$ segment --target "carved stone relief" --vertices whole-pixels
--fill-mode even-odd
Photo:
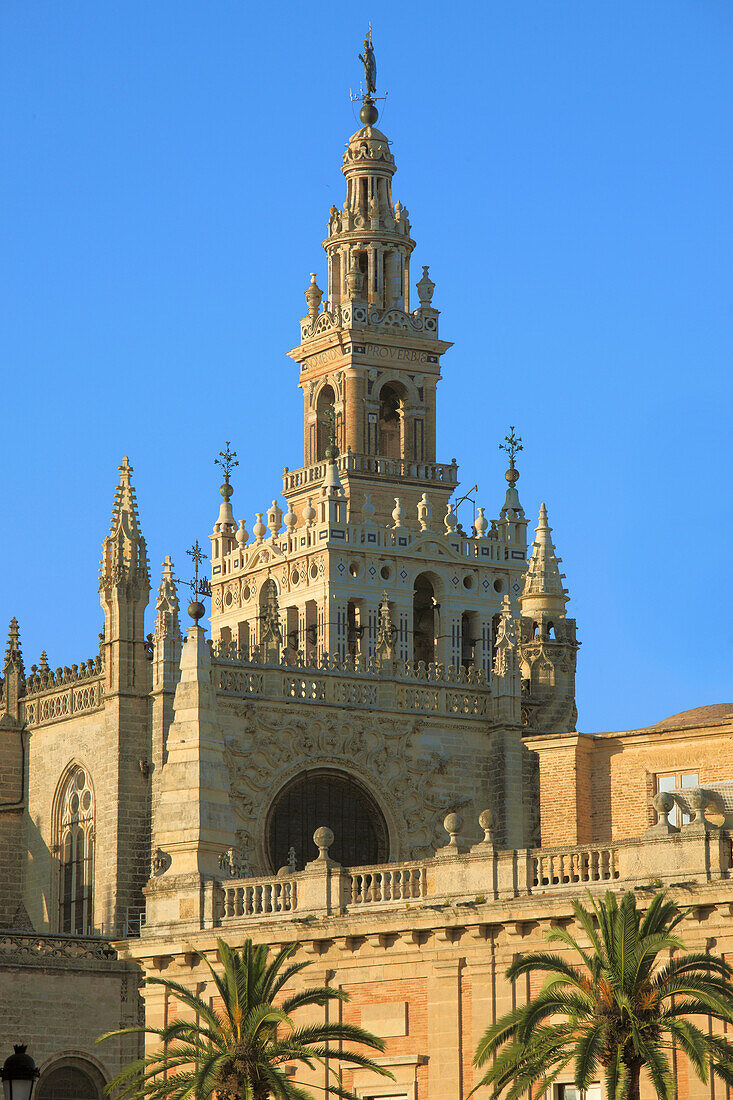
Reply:
[[[469,804],[471,800],[449,797],[441,780],[447,765],[446,759],[436,752],[420,754],[418,740],[424,722],[414,719],[399,720],[381,715],[340,716],[338,721],[329,715],[293,713],[294,708],[248,705],[222,699],[223,707],[243,721],[239,732],[227,735],[225,753],[230,773],[232,805],[243,835],[252,853],[254,873],[266,873],[270,870],[266,852],[266,823],[270,805],[281,788],[306,768],[331,768],[350,774],[368,789],[383,810],[389,829],[392,858],[426,858],[445,841],[441,824],[445,814]]]

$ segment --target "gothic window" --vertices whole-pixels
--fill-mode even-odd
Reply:
[[[59,802],[58,835],[59,867],[59,909],[58,926],[60,932],[81,935],[91,935],[93,930],[94,814],[94,796],[89,776],[85,769],[77,765],[71,771],[66,780]]]
[[[386,822],[374,799],[359,783],[343,773],[327,770],[315,770],[301,774],[277,796],[270,811],[267,830],[269,858],[273,872],[287,864],[289,851],[293,847],[298,868],[315,858],[317,853],[313,840],[314,831],[321,826],[328,826],[333,832],[335,838],[328,855],[346,867],[362,866],[386,862],[389,857],[389,844]]]

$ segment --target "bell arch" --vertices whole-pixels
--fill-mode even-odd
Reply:
[[[330,445],[333,438],[336,443],[336,396],[333,386],[328,382],[321,387],[316,399],[316,425],[315,429],[316,441],[316,450],[315,461],[324,461],[327,456],[326,452]]]

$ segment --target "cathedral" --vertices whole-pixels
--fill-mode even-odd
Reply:
[[[0,685],[0,1012],[7,1041],[26,1042],[41,1071],[38,1100],[98,1100],[114,1072],[140,1053],[135,1035],[95,1045],[99,1033],[145,1020],[158,1027],[175,1007],[148,976],[167,976],[216,1001],[197,952],[216,960],[216,939],[297,945],[297,957],[310,960],[302,982],[337,985],[351,995],[338,1012],[385,1038],[390,1080],[335,1064],[345,1086],[367,1100],[463,1100],[474,1086],[473,1052],[487,1025],[536,990],[508,983],[504,972],[518,953],[539,948],[549,927],[572,924],[572,898],[608,889],[649,891],[663,884],[692,907],[684,936],[690,948],[732,952],[733,704],[710,705],[631,731],[582,733],[575,728],[576,629],[545,503],[530,531],[518,490],[521,441],[512,427],[505,439],[506,486],[496,485],[493,510],[478,506],[465,529],[459,519],[459,467],[435,453],[442,361],[453,345],[442,336],[429,269],[410,270],[415,241],[408,209],[393,198],[395,150],[378,126],[373,55],[368,44],[366,83],[358,128],[343,151],[344,203],[327,212],[324,276],[311,275],[293,359],[303,400],[303,455],[248,530],[236,497],[238,457],[228,442],[218,457],[223,479],[208,553],[193,547],[196,578],[183,600],[169,557],[153,584],[129,458],[123,457],[98,577],[104,628],[89,660],[53,670],[44,654],[27,669],[17,620],[12,619]],[[700,1084],[679,1052],[674,1065],[680,1097],[714,1099],[716,1086]],[[580,1100],[568,1077],[550,1100]],[[312,1071],[314,1096],[323,1090],[329,1066]]]

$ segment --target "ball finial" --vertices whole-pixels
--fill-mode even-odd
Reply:
[[[372,126],[378,121],[378,111],[374,103],[368,95],[363,101],[359,116],[362,123],[366,126]]]
[[[324,860],[328,858],[328,850],[333,843],[335,838],[333,831],[328,826],[323,826],[316,829],[313,835],[313,840],[319,850],[319,854],[317,858],[320,860]]]
[[[195,600],[188,605],[188,613],[197,625],[205,613],[205,607],[202,602]]]

